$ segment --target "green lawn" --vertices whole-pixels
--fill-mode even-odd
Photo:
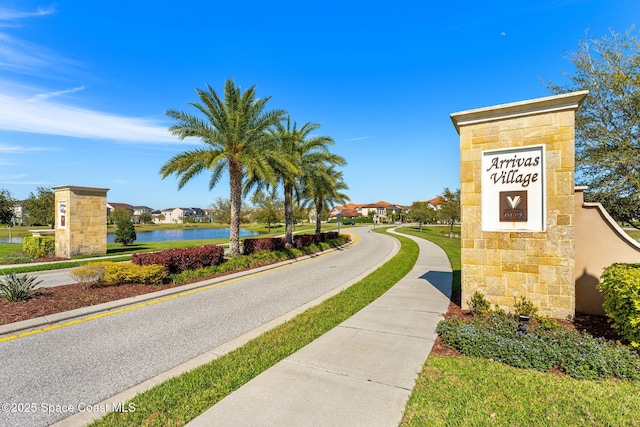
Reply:
[[[564,376],[515,368],[492,361],[462,356],[450,357],[436,357],[430,356],[421,373],[406,408],[401,426],[634,426],[640,425],[640,381],[583,381]]]

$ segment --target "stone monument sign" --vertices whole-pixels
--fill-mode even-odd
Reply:
[[[105,254],[107,249],[107,200],[106,196],[108,189],[65,185],[63,186],[52,187],[55,192],[55,255],[59,257],[68,258],[75,255],[94,254]]]
[[[468,308],[468,300],[478,290],[492,303],[507,309],[512,309],[516,297],[524,296],[538,307],[540,314],[560,318],[575,314],[575,230],[574,175],[575,160],[574,141],[575,112],[589,92],[583,91],[454,113],[451,118],[460,136],[461,161],[462,267],[462,308]]]

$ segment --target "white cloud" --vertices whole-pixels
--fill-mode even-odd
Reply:
[[[54,12],[53,8],[49,9],[45,9],[39,8],[34,12],[28,12],[13,10],[5,8],[0,7],[0,21],[13,21],[25,18],[50,14]]]
[[[28,174],[13,174],[9,175],[0,175],[0,180],[14,179],[18,179],[23,178],[28,176]]]
[[[355,141],[367,139],[372,137],[370,136],[365,136],[363,137],[357,137],[349,139],[348,141]]]
[[[78,86],[71,89],[53,91],[33,90],[12,79],[0,79],[0,130],[66,136],[78,138],[111,140],[123,143],[153,143],[157,144],[178,143],[179,139],[171,135],[167,130],[168,126],[147,118],[134,118],[78,107],[69,102],[54,101],[53,98],[85,90],[85,86]],[[40,74],[50,77],[52,71],[69,71],[64,68],[73,62],[39,46],[15,38],[0,30],[0,72],[35,75]],[[34,12],[23,12],[0,7],[0,27],[16,26],[22,19],[54,13],[53,9],[47,10],[39,9]]]
[[[80,86],[75,88],[39,94],[36,95],[32,98],[26,101],[29,102],[36,102],[45,100],[50,98],[68,94],[82,91],[86,88],[84,86]]]
[[[68,104],[51,101],[49,96],[40,97],[38,102],[28,102],[21,96],[0,93],[0,130],[68,136],[79,138],[112,140],[123,143],[178,143],[179,139],[169,133],[166,126],[149,119],[141,118],[132,118],[81,108]]]
[[[49,147],[27,147],[23,146],[13,145],[4,144],[0,143],[0,153],[6,153],[10,154],[19,153],[35,152],[46,151],[54,151],[58,149]]]
[[[0,32],[0,70],[5,71],[31,74],[35,74],[45,72],[47,68],[49,73],[54,70],[62,69],[72,62],[57,55],[40,46],[16,38],[5,32]],[[23,19],[53,13],[53,9],[49,10],[45,10],[39,9],[35,12],[27,12],[0,8],[0,28],[14,27],[19,26],[19,22]]]

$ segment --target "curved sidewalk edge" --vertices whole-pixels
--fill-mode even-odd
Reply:
[[[0,337],[11,334],[15,334],[35,328],[44,327],[82,317],[89,316],[147,302],[158,299],[167,297],[196,289],[234,280],[264,271],[281,267],[345,248],[355,243],[357,239],[353,239],[344,245],[317,253],[300,257],[261,267],[180,286],[127,298],[94,305],[72,310],[12,323],[0,325]]]
[[[440,247],[426,240],[403,235],[417,242],[420,248],[420,254],[414,268],[385,294],[334,329],[258,376],[187,424],[192,427],[216,425],[221,426],[251,425],[296,426],[302,425],[327,426],[351,426],[355,425],[382,426],[398,425],[418,374],[421,370],[437,336],[436,326],[447,311],[451,293],[452,271],[448,258]]]

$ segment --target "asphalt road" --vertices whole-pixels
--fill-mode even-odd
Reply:
[[[68,411],[78,412],[196,357],[301,306],[355,278],[378,264],[394,250],[393,238],[363,229],[353,229],[360,237],[358,243],[344,250],[204,291],[109,316],[39,333],[0,343],[0,426],[45,426],[71,415]]]

